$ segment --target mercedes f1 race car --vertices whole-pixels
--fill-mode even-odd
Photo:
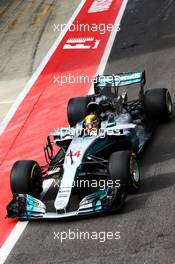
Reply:
[[[12,201],[7,205],[7,217],[11,218],[28,219],[39,219],[62,218],[72,216],[85,215],[118,210],[122,207],[128,194],[135,193],[139,190],[140,184],[140,174],[139,155],[150,138],[159,123],[169,121],[172,115],[172,101],[169,91],[165,88],[148,89],[144,90],[146,79],[145,72],[137,72],[123,73],[110,76],[110,75],[97,76],[94,81],[94,94],[82,97],[72,98],[68,101],[67,112],[69,127],[56,130],[48,135],[47,143],[44,149],[46,165],[41,167],[36,161],[30,160],[22,160],[16,161],[12,169],[10,178],[13,197]],[[52,210],[47,205],[47,201],[43,200],[43,182],[51,178],[57,182],[56,191],[52,187],[48,190],[54,194]],[[57,152],[54,148],[58,148]]]

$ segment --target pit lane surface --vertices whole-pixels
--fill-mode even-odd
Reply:
[[[120,214],[75,221],[47,222],[31,222],[26,229],[5,263],[116,263],[144,263],[149,264],[156,263],[175,263],[175,202],[174,198],[175,184],[175,140],[174,136],[175,126],[175,118],[172,123],[167,125],[162,125],[157,132],[144,154],[142,165],[142,187],[139,194],[129,197],[125,207]],[[174,13],[175,9],[175,5],[173,1],[167,0],[155,0],[154,3],[150,1],[138,1],[130,0],[126,10],[125,15],[122,21],[121,32],[118,34],[105,72],[110,73],[125,71],[130,71],[147,69],[147,87],[168,87],[174,99],[174,87],[175,79],[174,75],[175,61],[175,51],[174,47],[175,41],[174,29],[175,23]],[[62,243],[55,237],[54,233],[66,231],[70,230],[76,232],[80,231],[91,232],[95,231],[99,233],[104,231],[121,232],[121,240],[109,240],[104,243],[101,243],[95,240],[66,240]]]
[[[63,24],[67,22],[76,8],[80,1],[81,0],[74,0],[70,2],[69,0],[60,1],[50,0],[39,0],[35,1],[31,0],[23,1],[25,0],[16,0],[12,1],[8,0],[0,0],[0,44],[1,42],[0,56],[0,123],[30,77],[37,68],[45,55],[57,37],[61,33],[58,31],[54,32],[54,24]]]
[[[41,152],[41,147],[44,143],[43,140],[53,128],[65,126],[66,120],[66,110],[67,102],[70,97],[83,95],[87,94],[91,83],[87,82],[66,82],[64,88],[61,82],[55,82],[55,77],[65,76],[65,70],[68,76],[66,78],[71,74],[75,75],[75,71],[78,76],[82,75],[82,69],[86,69],[85,73],[90,80],[96,73],[100,62],[104,52],[109,54],[111,49],[107,53],[105,48],[109,38],[109,44],[114,42],[115,34],[116,30],[112,34],[108,31],[102,36],[99,31],[95,33],[86,29],[85,39],[83,38],[82,31],[77,30],[73,31],[63,32],[56,40],[41,64],[35,73],[27,84],[8,114],[8,116],[0,127],[0,162],[1,168],[0,185],[4,187],[0,194],[0,246],[3,245],[0,251],[0,256],[2,254],[2,260],[6,256],[7,252],[13,245],[25,226],[10,219],[7,220],[4,218],[6,214],[6,205],[11,198],[9,175],[10,170],[15,160],[22,159],[32,159],[36,160],[41,164],[45,163],[43,152]],[[109,1],[108,12],[94,14],[90,9],[95,0],[86,1],[82,0],[71,17],[68,23],[72,23],[77,21],[81,24],[86,22],[100,24],[105,21],[105,24],[114,22],[119,23],[126,5],[127,1],[117,0]],[[9,116],[14,116],[6,126]],[[107,61],[103,56],[102,62],[106,65]],[[81,57],[81,60],[77,60],[77,56]],[[81,40],[82,44],[78,44]],[[6,241],[6,237],[10,235]],[[45,121],[47,118],[47,124]]]

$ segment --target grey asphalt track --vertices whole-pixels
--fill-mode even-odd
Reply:
[[[73,221],[49,222],[31,222],[26,229],[8,258],[6,264],[29,263],[72,263],[85,263],[150,264],[175,264],[175,147],[175,118],[171,124],[163,124],[157,131],[145,152],[141,166],[142,172],[142,187],[138,194],[129,197],[123,210],[118,214]],[[175,2],[171,0],[161,0],[147,1],[130,0],[122,21],[121,30],[117,36],[105,71],[107,73],[115,73],[123,71],[132,71],[146,69],[147,73],[147,86],[152,88],[157,87],[168,87],[174,99],[175,85]],[[61,243],[59,239],[54,239],[54,232],[61,232],[69,230],[73,231],[98,232],[120,232],[121,236],[121,240],[109,240],[104,243],[94,240],[66,240]]]
[[[63,24],[67,22],[76,8],[80,1],[81,0],[66,0],[62,1],[52,0],[39,0],[35,1],[31,0],[0,0],[0,123],[12,104],[28,80],[39,65],[41,61],[48,51],[60,33],[59,31],[54,32],[54,24]]]

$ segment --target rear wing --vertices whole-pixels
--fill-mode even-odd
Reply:
[[[114,75],[98,75],[94,80],[94,89],[96,94],[99,94],[104,88],[111,87],[118,87],[132,85],[136,84],[140,84],[140,85],[142,89],[146,82],[146,76],[145,71],[141,72],[136,72],[122,73]]]

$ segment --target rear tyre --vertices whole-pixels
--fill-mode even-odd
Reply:
[[[171,119],[172,115],[172,101],[171,96],[167,88],[158,88],[156,89],[151,89],[146,91],[144,96],[144,100],[143,102],[144,108],[146,115],[149,119],[156,119],[162,121],[168,121]]]
[[[87,106],[90,101],[90,97],[86,96],[87,97],[81,97],[71,98],[68,103],[67,110],[67,116],[69,124],[72,128],[74,126],[87,115]]]
[[[15,162],[15,163],[12,168],[10,178],[11,190],[13,194],[29,194],[36,197],[39,196],[43,189],[42,188],[42,175],[41,170],[39,165],[36,161],[30,160],[22,160]]]

